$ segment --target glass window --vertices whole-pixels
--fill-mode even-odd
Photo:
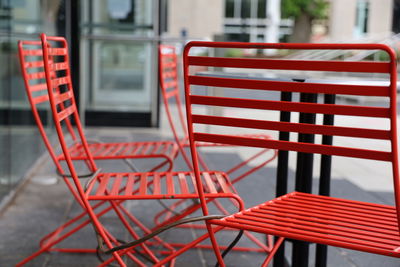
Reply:
[[[152,11],[153,7],[153,1],[143,0],[90,0],[85,3],[89,12],[87,16],[84,16],[84,33],[97,34],[117,34],[126,33],[143,36],[150,36],[153,32],[153,26],[152,21],[153,15]]]
[[[258,0],[257,13],[257,17],[260,18],[266,18],[267,11],[266,10],[266,0]]]
[[[93,41],[92,58],[93,56],[93,90],[89,99],[89,108],[93,109],[102,110],[112,108],[112,109],[132,111],[149,111],[151,96],[148,83],[151,78],[149,76],[151,72],[151,47],[149,43],[139,44],[128,42],[98,41]]]
[[[45,0],[7,0],[5,1],[0,1],[0,62],[1,66],[0,71],[0,180],[0,198],[9,193],[21,180],[27,172],[37,160],[45,151],[44,146],[34,123],[29,104],[26,95],[18,58],[18,53],[17,44],[18,40],[29,40],[33,39],[38,40],[38,33],[43,32],[47,32],[51,34],[57,29],[56,20],[58,12],[63,4],[63,1]],[[48,105],[43,104],[40,111],[46,120]],[[47,121],[51,121],[49,117]]]
[[[359,0],[357,1],[356,14],[356,19],[355,23],[354,32],[355,37],[361,37],[365,35],[368,31],[368,26],[369,6],[369,2],[364,0]]]
[[[244,18],[250,18],[251,16],[251,0],[242,0],[241,11],[241,17]]]
[[[226,0],[225,5],[225,17],[232,18],[234,17],[235,9],[235,0]]]
[[[153,39],[156,33],[153,26],[154,18],[152,8],[156,7],[155,1],[143,0],[87,0],[82,2],[82,14],[84,23],[81,67],[84,78],[81,80],[82,88],[88,88],[84,91],[85,97],[83,102],[87,111],[120,112],[152,112],[154,101],[154,90],[157,86],[154,77],[156,66],[155,48],[156,44]]]

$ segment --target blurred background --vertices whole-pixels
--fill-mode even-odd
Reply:
[[[158,127],[160,122],[160,106],[158,84],[158,67],[157,48],[160,43],[170,43],[181,49],[188,40],[205,40],[259,42],[371,42],[386,43],[398,50],[400,26],[400,0],[200,0],[0,0],[0,201],[4,206],[7,199],[38,162],[38,155],[42,155],[45,151],[34,123],[26,96],[18,61],[17,41],[23,39],[38,39],[38,34],[44,32],[48,34],[65,36],[69,42],[74,89],[85,126],[134,127]],[[264,55],[272,57],[288,56],[295,57],[327,57],[316,52],[293,55],[275,54]],[[51,120],[47,106],[42,106],[41,113],[51,127]],[[224,51],[235,56],[253,56],[245,51]],[[383,55],[361,55],[373,60],[385,60]],[[341,54],[330,54],[330,58],[346,56]],[[198,51],[205,54],[209,51]]]

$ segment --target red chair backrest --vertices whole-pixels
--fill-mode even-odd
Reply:
[[[182,102],[180,98],[179,84],[178,63],[176,51],[176,47],[169,45],[160,45],[158,50],[159,54],[159,76],[161,92],[168,121],[176,143],[178,144],[180,152],[189,167],[193,166],[192,165],[191,161],[183,147],[183,144],[187,143],[188,137],[187,127],[184,112],[182,108]],[[175,102],[177,111],[177,115],[172,111],[170,106],[171,102]]]
[[[399,179],[396,116],[397,75],[395,53],[390,47],[378,44],[282,44],[191,42],[184,49],[184,70],[186,105],[188,117],[188,126],[193,162],[197,175],[198,173],[197,153],[194,143],[198,141],[283,150],[384,161],[391,163],[393,176],[396,206],[400,208],[400,186]],[[328,60],[330,61],[270,59],[264,57],[254,58],[237,58],[206,56],[191,56],[190,51],[195,47],[214,49],[223,48],[236,49],[285,49],[346,50],[350,53],[354,50],[373,50],[384,51],[390,60],[383,62]],[[251,129],[320,135],[334,136],[334,144],[330,145],[319,143],[306,143],[293,140],[287,141],[233,136],[234,128],[237,132],[246,129]],[[268,95],[274,92],[312,93],[322,95],[328,94],[350,96],[362,96],[366,101],[354,106],[346,103],[326,104],[319,99],[316,104],[297,101],[270,100]],[[322,72],[326,74],[337,73],[336,79],[326,79],[321,82],[301,82],[290,80],[269,80],[258,75],[249,77],[238,74],[237,68],[248,72],[252,69],[269,74],[276,72],[286,75],[293,70],[295,77],[306,77],[311,73]],[[335,125],[308,124],[291,121],[281,122],[278,114],[282,111],[300,113],[315,113],[318,118],[324,114],[335,115]],[[215,106],[232,108],[228,115],[212,116],[198,112],[193,106]],[[203,72],[201,75],[190,74],[190,68],[198,66],[216,68],[223,68],[230,73],[225,76],[217,76]],[[361,74],[363,78],[354,84],[338,81],[343,73]],[[204,87],[224,87],[229,97],[207,95]],[[364,80],[372,79],[373,75],[381,75],[387,83],[383,85],[369,84],[360,84]],[[387,101],[385,105],[367,106],[368,99]],[[367,123],[360,126],[353,123],[363,118],[371,119],[374,123]],[[198,125],[213,125],[213,133],[205,132]],[[363,142],[357,147],[354,138],[362,138]],[[377,140],[386,144],[378,147],[373,143]],[[379,128],[377,123],[382,123],[386,128]],[[257,112],[264,115],[256,117]],[[247,109],[254,111],[246,113]],[[353,122],[351,117],[357,117]],[[335,141],[340,140],[339,146]],[[337,118],[341,119],[339,124]]]
[[[83,132],[74,96],[71,78],[69,57],[68,52],[68,46],[66,40],[62,37],[54,37],[43,34],[41,36],[45,74],[49,100],[55,126],[61,147],[71,175],[75,182],[79,184],[77,172],[70,155],[66,139],[70,133],[69,128],[65,132],[63,125],[64,123],[68,127],[68,121],[75,121],[77,133],[74,139],[82,144],[86,158],[85,161],[90,171],[96,171],[97,167],[89,150],[87,142]],[[66,173],[61,166],[60,162],[56,162],[57,167],[62,174]]]
[[[49,99],[45,77],[44,65],[41,41],[19,41],[18,44],[20,64],[26,91],[33,115],[41,136],[50,155],[53,161],[57,163],[57,156],[55,150],[52,145],[46,132],[43,121],[39,114],[38,106],[43,103],[48,103]],[[72,126],[70,120],[66,119],[67,128],[73,140],[76,141],[76,136]],[[50,75],[56,75],[53,71]]]

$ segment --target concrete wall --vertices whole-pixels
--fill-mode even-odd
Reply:
[[[343,41],[347,39],[352,38],[353,34],[353,29],[355,21],[356,9],[356,0],[330,0],[329,24],[329,33],[330,39],[337,41]]]
[[[393,0],[374,0],[370,2],[370,18],[368,26],[368,30],[372,33],[377,33],[390,32],[392,28],[393,5]]]
[[[357,0],[330,0],[329,25],[329,35],[332,41],[348,41],[354,38],[354,30],[356,18],[356,8]],[[368,35],[373,36],[383,35],[391,32],[392,24],[393,0],[369,0]]]
[[[223,32],[224,0],[169,0],[168,5],[168,36],[173,37],[180,37],[182,29],[186,29],[188,38],[207,38],[212,39],[214,34],[220,34]]]

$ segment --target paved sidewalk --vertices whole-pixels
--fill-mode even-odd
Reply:
[[[80,212],[80,208],[72,199],[64,184],[61,180],[54,184],[54,168],[48,160],[30,180],[22,190],[0,219],[0,267],[12,266],[39,248],[38,242],[41,237]],[[367,174],[373,170],[373,175],[378,175],[380,167],[372,165],[360,167],[365,170],[365,176],[352,180],[345,175],[354,174],[353,164],[339,162],[341,167],[335,170],[332,182],[332,195],[334,196],[386,204],[392,204],[393,200],[391,195],[386,186],[377,187],[380,191],[374,190],[374,186],[359,187],[361,179],[370,177]],[[275,162],[242,181],[236,186],[245,201],[247,207],[266,201],[274,196],[275,186]],[[328,259],[328,266],[399,266],[398,259],[330,247]],[[134,141],[156,139],[170,137],[168,131],[153,129],[111,129],[101,128],[87,130],[89,136],[105,141]],[[44,253],[26,266],[95,266],[100,263],[94,254],[78,254]],[[212,169],[221,169],[221,166],[228,166],[237,161],[251,151],[239,152],[225,150],[206,151],[206,159]],[[177,266],[214,266],[215,260],[213,252],[193,249],[178,258]],[[133,201],[128,207],[145,224],[151,226],[154,213],[161,209],[160,205],[154,201]],[[227,266],[259,266],[265,257],[257,253],[251,253],[231,252],[226,258]],[[61,245],[67,247],[83,247],[92,248],[96,247],[96,243],[92,228],[88,227]],[[171,242],[192,240],[194,236],[201,233],[189,230],[173,230],[160,235],[165,240]],[[113,230],[121,233],[117,236],[124,240],[131,240],[118,224],[114,217],[110,214],[103,217],[104,223]],[[116,161],[108,164],[101,163],[103,169],[112,171],[119,170],[125,167]],[[227,245],[234,237],[234,233],[224,233],[221,238]],[[315,245],[311,245],[310,266],[314,266]],[[186,169],[182,161],[178,158],[175,170]],[[290,172],[290,191],[294,186],[294,173]],[[141,169],[147,169],[146,162],[137,162]],[[250,245],[249,241],[243,238],[239,244],[243,245]],[[287,246],[287,255],[290,255],[290,242]],[[317,181],[313,192],[316,192]]]

